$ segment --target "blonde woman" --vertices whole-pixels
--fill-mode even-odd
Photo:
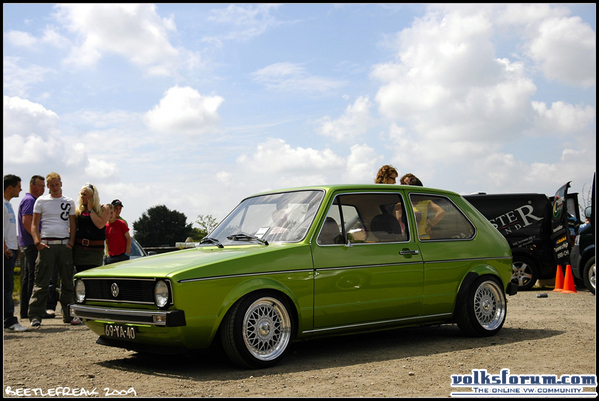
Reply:
[[[77,272],[83,271],[93,267],[102,265],[103,261],[105,241],[106,237],[105,232],[105,227],[110,215],[110,210],[108,205],[101,205],[97,187],[87,182],[81,189],[79,196],[79,203],[76,212],[77,229],[75,239],[75,245],[73,249],[73,256],[74,262]]]

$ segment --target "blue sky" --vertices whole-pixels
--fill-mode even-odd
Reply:
[[[467,5],[387,4],[158,4],[125,5],[79,4],[3,4],[3,118],[3,174],[14,173],[23,179],[24,196],[30,176],[55,171],[62,175],[64,194],[74,198],[87,181],[99,187],[102,203],[119,197],[124,205],[122,216],[132,225],[150,207],[163,204],[186,215],[190,224],[202,213],[221,219],[244,197],[263,190],[309,185],[345,183],[372,183],[379,167],[390,163],[401,173],[414,172],[426,185],[462,193],[540,192],[552,196],[560,186],[571,180],[572,191],[588,192],[596,164],[596,4],[489,4]]]

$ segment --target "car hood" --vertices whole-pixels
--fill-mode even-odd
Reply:
[[[261,245],[251,245],[229,246],[222,248],[210,246],[171,252],[101,266],[78,273],[75,277],[169,277],[179,280],[256,272],[256,266],[260,265],[260,271],[283,271],[291,265],[297,265],[299,255],[309,256],[309,246],[300,244],[271,244],[267,246]]]

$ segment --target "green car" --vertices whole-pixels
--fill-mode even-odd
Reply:
[[[512,284],[512,255],[507,241],[473,206],[456,193],[423,187],[391,185],[330,185],[263,192],[244,199],[197,248],[151,256],[90,269],[75,275],[76,304],[70,305],[70,315],[80,317],[99,337],[97,343],[143,352],[185,352],[190,349],[208,348],[218,335],[227,354],[236,365],[249,368],[264,368],[279,362],[292,341],[327,335],[378,330],[404,326],[456,323],[467,336],[488,336],[496,334],[505,322],[507,307],[506,294],[514,295],[518,288]]]

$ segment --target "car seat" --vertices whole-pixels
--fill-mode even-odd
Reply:
[[[397,219],[391,215],[387,214],[379,214],[372,219],[370,227],[373,234],[378,240],[383,242],[388,241],[396,241],[405,239],[401,232],[401,227]]]

